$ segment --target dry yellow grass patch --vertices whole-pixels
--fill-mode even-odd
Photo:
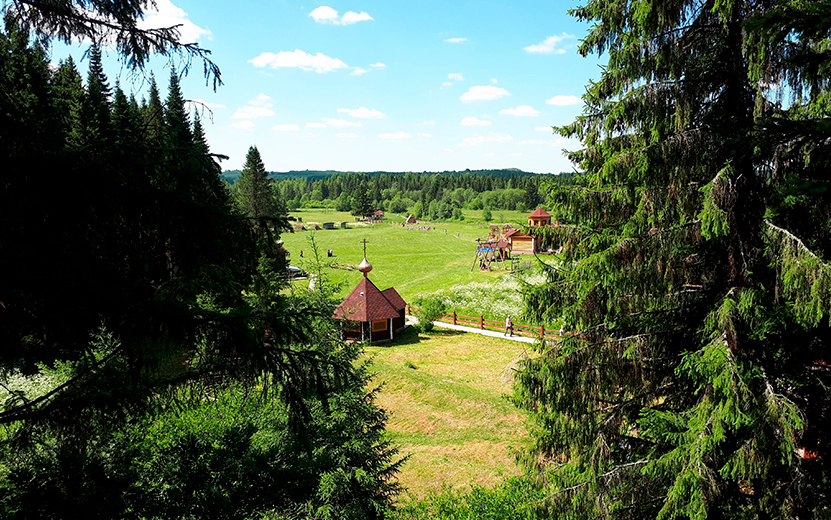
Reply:
[[[423,496],[428,490],[439,489],[445,483],[457,486],[476,484],[489,486],[504,477],[521,473],[521,469],[515,464],[511,451],[529,443],[525,425],[526,415],[514,407],[506,397],[513,389],[500,379],[506,367],[527,349],[528,345],[483,336],[436,330],[428,335],[409,332],[389,346],[371,347],[366,350],[374,358],[375,382],[384,385],[377,404],[391,413],[387,428],[390,437],[400,445],[402,453],[412,455],[399,475],[399,480],[414,496]]]

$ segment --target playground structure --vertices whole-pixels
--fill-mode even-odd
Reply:
[[[515,231],[509,223],[502,225],[491,225],[489,235],[477,239],[477,245],[476,256],[471,268],[471,272],[476,268],[477,262],[481,271],[490,271],[495,267],[501,269],[513,270],[519,267],[519,261],[511,256],[511,252],[510,243],[508,237],[511,231]]]
[[[490,235],[477,239],[476,257],[471,268],[471,273],[478,263],[481,271],[490,271],[494,266],[498,269],[516,270],[520,268],[520,260],[518,255],[534,255],[540,253],[549,254],[551,250],[545,252],[541,251],[540,240],[532,234],[527,234],[509,224],[490,225]],[[539,228],[551,225],[552,216],[541,208],[538,208],[528,216],[528,228]],[[555,224],[559,227],[559,221]]]

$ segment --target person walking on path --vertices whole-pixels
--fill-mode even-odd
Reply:
[[[502,335],[508,336],[508,335],[512,337],[513,335],[513,323],[510,315],[508,315],[506,319],[505,326],[505,333]]]

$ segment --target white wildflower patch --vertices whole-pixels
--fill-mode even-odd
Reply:
[[[513,274],[501,277],[494,282],[474,282],[466,284],[455,285],[448,289],[440,290],[432,294],[440,298],[450,311],[454,310],[458,313],[470,316],[477,316],[482,315],[490,319],[503,319],[509,315],[521,319],[524,307],[519,276],[523,277],[527,283],[534,284],[543,283],[544,277],[538,274],[531,274],[525,273],[521,275]]]

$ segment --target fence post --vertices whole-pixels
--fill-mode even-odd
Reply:
[[[455,309],[453,312],[453,325],[457,325],[457,315]]]
[[[484,322],[483,315],[480,314],[480,330],[484,330]]]
[[[541,337],[544,337],[545,333],[544,325],[541,325]]]

